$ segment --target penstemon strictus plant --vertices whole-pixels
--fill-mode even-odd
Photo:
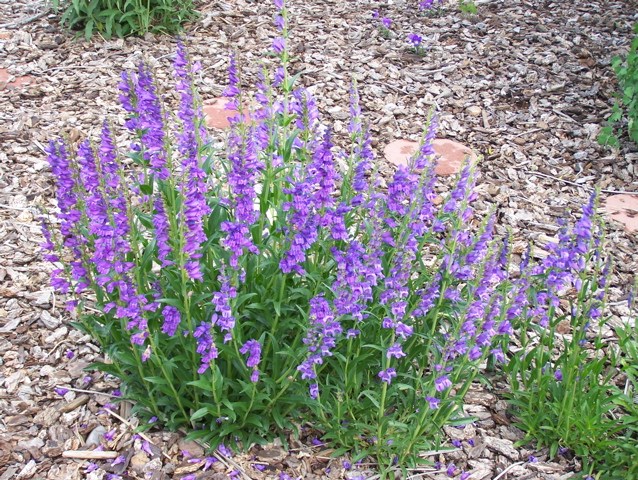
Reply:
[[[197,66],[189,64],[183,44],[178,46],[175,64],[179,109],[174,117],[161,102],[149,68],[141,64],[136,72],[122,74],[120,99],[129,116],[126,125],[134,137],[126,158],[115,147],[111,127],[105,122],[99,143],[83,142],[74,154],[63,141],[51,141],[47,154],[57,183],[57,230],[44,223],[46,257],[55,264],[53,286],[70,297],[69,308],[78,310],[77,327],[89,333],[102,347],[106,359],[94,366],[121,379],[125,397],[134,400],[139,414],[155,417],[168,428],[188,427],[192,437],[207,440],[214,448],[223,442],[245,448],[295,429],[301,419],[309,422],[342,452],[353,451],[358,459],[370,454],[378,460],[383,476],[421,462],[417,453],[441,446],[443,425],[471,422],[462,410],[464,395],[489,361],[503,361],[514,319],[527,299],[529,284],[508,278],[508,243],[493,238],[495,215],[479,222],[473,211],[475,167],[466,164],[449,196],[437,207],[432,141],[436,131],[436,118],[429,119],[419,150],[406,167],[399,167],[385,190],[378,185],[373,152],[355,86],[351,89],[350,151],[338,152],[311,96],[288,72],[288,11],[282,0],[275,0],[277,33],[271,49],[281,61],[271,78],[265,71],[260,77],[249,120],[234,118],[225,151],[214,150],[203,124],[201,106],[190,77]],[[231,57],[227,95],[237,111],[246,111],[251,103],[240,86],[235,57]],[[345,159],[346,170],[338,169],[336,159]]]

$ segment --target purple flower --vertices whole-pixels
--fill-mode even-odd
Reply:
[[[461,448],[461,441],[455,438],[456,439],[452,440],[452,445],[453,445],[457,448]]]
[[[217,463],[217,458],[210,456],[204,457],[205,463],[202,469],[204,471],[208,471],[206,470],[210,469],[213,464]]]
[[[346,470],[350,470],[352,467],[352,465],[350,461],[346,460],[344,460],[342,464],[344,469]]]
[[[382,24],[386,29],[388,29],[390,28],[392,24],[392,20],[390,18],[384,17],[380,19]]]
[[[438,408],[440,401],[440,400],[434,397],[426,396],[425,398],[428,403],[429,408],[434,410],[434,409]]]
[[[115,458],[111,464],[111,466],[113,466],[121,464],[125,462],[126,461],[126,457],[123,455],[119,455],[119,456]]]
[[[66,388],[60,387],[56,387],[55,389],[54,387],[54,392],[60,396],[64,396],[69,390]]]
[[[285,50],[286,46],[284,37],[277,37],[273,40],[272,47],[273,51],[277,54],[282,54]]]
[[[561,381],[563,380],[563,375],[561,370],[559,369],[557,369],[554,374],[555,379],[560,382]]]
[[[528,459],[529,463],[537,463],[538,461],[537,457],[536,457],[532,455],[530,455]]]
[[[453,477],[454,476],[456,472],[456,468],[454,464],[452,463],[451,463],[447,466],[446,473],[449,477]]]
[[[442,376],[435,379],[435,389],[439,392],[443,391],[452,386],[452,383],[447,375]]]
[[[280,10],[284,8],[284,0],[274,0],[274,4],[276,8],[280,9]]]
[[[313,399],[317,399],[319,395],[319,388],[317,383],[314,383],[309,386],[309,396]]]
[[[257,372],[256,368],[259,364],[261,355],[261,344],[257,340],[251,339],[244,343],[244,344],[240,349],[240,354],[248,354],[248,358],[246,362],[246,366],[253,369],[253,376]],[[255,377],[251,377],[252,382],[256,382],[258,377],[258,372]]]
[[[397,376],[396,370],[393,368],[388,368],[388,369],[380,371],[378,374],[378,376],[382,381],[387,383],[388,384],[392,383],[392,378],[393,378]]]
[[[166,334],[171,337],[174,336],[180,322],[180,312],[175,306],[168,305],[163,308],[162,313],[164,320],[162,326],[162,332]]]
[[[420,46],[422,42],[422,37],[416,33],[412,33],[408,35],[408,39],[412,45],[416,48]]]
[[[403,351],[401,345],[398,343],[396,343],[390,347],[387,351],[386,354],[387,358],[395,357],[396,358],[400,358],[406,356],[406,355]]]
[[[228,458],[232,457],[233,455],[231,450],[222,443],[218,447],[218,451],[224,456]]]
[[[459,480],[466,480],[470,477],[471,473],[472,472],[462,472],[459,478]]]
[[[71,350],[67,350],[65,354],[65,357],[68,359],[72,359],[74,356],[74,352]]]

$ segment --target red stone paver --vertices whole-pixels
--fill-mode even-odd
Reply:
[[[237,109],[228,109],[227,106],[231,99],[224,97],[209,100],[204,102],[203,109],[207,126],[211,128],[222,129],[230,128],[230,123],[229,119],[238,115]],[[249,121],[249,116],[246,112],[245,119]]]
[[[11,76],[7,69],[0,68],[0,90],[9,89],[14,89],[21,88],[28,85],[35,83],[35,78],[31,76],[23,76],[15,77],[14,81],[9,81]]]
[[[602,207],[608,217],[624,225],[626,232],[638,232],[638,195],[621,194],[608,197],[604,201]]]
[[[437,165],[435,169],[436,174],[444,176],[453,175],[459,172],[467,158],[472,162],[476,161],[476,155],[471,149],[460,143],[451,140],[443,139],[434,139],[433,146],[437,160]],[[387,145],[384,150],[384,156],[390,162],[398,166],[403,165],[407,165],[409,158],[419,149],[419,143],[407,140],[396,140]]]

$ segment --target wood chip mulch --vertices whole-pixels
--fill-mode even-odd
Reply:
[[[498,206],[501,234],[511,228],[517,249],[530,240],[541,246],[557,232],[557,219],[574,216],[595,186],[603,190],[602,199],[618,191],[638,193],[638,147],[625,139],[619,151],[599,146],[594,139],[610,110],[617,85],[609,60],[628,50],[636,17],[636,2],[615,0],[571,1],[479,0],[477,16],[462,15],[452,2],[436,17],[418,16],[417,1],[287,0],[292,16],[293,71],[303,71],[302,81],[317,97],[325,119],[331,123],[338,138],[345,138],[348,118],[348,92],[352,78],[356,78],[379,160],[385,144],[400,137],[417,141],[431,105],[440,111],[440,137],[460,141],[482,154],[479,203]],[[51,266],[41,259],[38,206],[53,207],[53,184],[42,146],[61,134],[73,140],[96,134],[104,117],[122,126],[124,117],[117,101],[119,74],[144,59],[156,70],[160,84],[169,88],[176,39],[148,34],[143,38],[82,41],[62,29],[43,3],[27,0],[0,0],[0,149],[0,479],[179,479],[194,474],[196,479],[375,478],[373,464],[359,464],[345,470],[343,460],[332,458],[329,449],[316,442],[311,431],[285,449],[276,444],[231,457],[207,458],[203,449],[178,433],[152,430],[145,436],[135,435],[129,403],[113,403],[118,383],[83,369],[100,355],[96,345],[68,325],[69,316],[48,285]],[[470,479],[567,479],[580,467],[569,455],[549,460],[547,451],[513,447],[522,435],[512,424],[504,401],[493,392],[477,388],[468,395],[467,410],[479,420],[462,430],[448,429],[449,438],[463,441],[461,449],[431,456],[442,468],[412,472],[411,479],[445,479],[450,463],[455,476],[471,471]],[[253,84],[264,52],[270,47],[274,30],[270,23],[275,9],[269,0],[201,1],[202,18],[186,28],[182,38],[203,68],[197,81],[204,100],[219,96],[224,88],[229,53],[234,49],[240,58],[246,85]],[[607,239],[614,262],[609,338],[613,341],[613,328],[631,317],[624,301],[638,265],[636,236],[611,223]],[[393,20],[391,37],[383,38],[371,13],[375,10]],[[426,55],[411,53],[406,38],[411,32],[424,36]]]

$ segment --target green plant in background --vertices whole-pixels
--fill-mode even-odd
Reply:
[[[185,22],[195,19],[198,15],[195,9],[193,0],[52,0],[52,4],[55,11],[63,11],[60,21],[62,25],[70,29],[83,31],[87,41],[95,32],[108,39],[113,36],[124,37],[131,35],[143,35],[148,32],[161,33],[174,33],[179,32]]]
[[[459,1],[458,5],[461,12],[467,14],[473,15],[478,13],[478,9],[476,5],[473,0],[459,0]]]
[[[614,57],[612,61],[612,67],[617,77],[620,91],[612,108],[612,112],[607,120],[608,124],[601,129],[598,138],[599,143],[616,147],[620,146],[618,136],[622,132],[616,127],[626,116],[627,122],[627,132],[629,136],[634,142],[638,143],[638,36],[635,36],[631,44],[629,52],[626,58],[618,56]],[[634,32],[638,34],[638,23],[634,25]]]
[[[636,435],[636,408],[612,381],[618,375],[619,355],[613,348],[603,342],[602,327],[606,320],[603,315],[605,294],[609,263],[603,264],[600,235],[595,235],[593,228],[595,203],[594,195],[571,233],[563,230],[558,244],[550,245],[550,255],[544,260],[542,269],[538,267],[525,270],[519,282],[530,283],[532,294],[528,303],[513,322],[514,331],[520,332],[520,346],[504,366],[511,385],[510,402],[514,408],[517,424],[526,434],[523,444],[534,440],[538,448],[548,446],[552,458],[565,449],[570,450],[583,460],[585,472],[603,474],[603,478],[632,478],[630,472],[636,473],[635,459],[638,454],[638,443],[626,441]],[[559,292],[572,291],[569,295],[559,298]],[[544,288],[538,288],[539,274]],[[634,345],[629,340],[623,346]]]

